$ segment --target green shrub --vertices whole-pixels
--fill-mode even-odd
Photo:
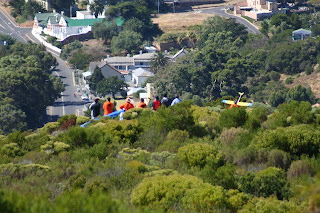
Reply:
[[[120,122],[115,120],[106,120],[104,121],[106,125],[101,126],[101,130],[111,137],[114,142],[126,144],[132,144],[136,142],[138,138],[139,134],[142,130],[137,120],[124,120]],[[90,127],[94,130],[94,126]]]
[[[24,164],[26,165],[20,164],[22,165],[18,164],[9,163],[7,164],[1,164],[0,167],[0,173],[6,176],[8,176],[12,178],[23,179],[28,176],[40,176],[45,175],[49,170],[50,172],[50,167],[38,164]]]
[[[47,153],[48,154],[53,154],[53,153],[57,154],[64,151],[68,151],[70,149],[70,145],[66,144],[62,142],[56,142],[50,141],[48,142],[40,147],[42,151]]]
[[[65,130],[71,127],[76,125],[76,123],[77,117],[73,114],[69,115],[65,115],[58,119],[58,121],[57,121],[60,125],[60,129]]]
[[[260,128],[262,123],[267,120],[267,112],[265,108],[259,107],[258,108],[254,108],[249,115],[248,120],[246,122],[245,127],[251,130],[256,130]]]
[[[85,116],[77,116],[76,121],[76,125],[81,125],[89,121],[91,119]]]
[[[142,148],[132,149],[128,148],[121,149],[123,150],[119,152],[119,156],[120,156],[125,160],[138,160],[142,162],[148,162],[150,158],[150,153],[148,151],[144,150],[140,149]]]
[[[47,38],[47,42],[51,43],[52,45],[57,39],[57,38],[52,36],[48,36]]]
[[[160,151],[168,151],[174,153],[176,153],[181,146],[185,143],[188,138],[189,140],[189,133],[186,131],[178,130],[174,130],[170,132],[169,132],[166,137],[164,143],[159,146],[157,150]]]
[[[248,130],[245,130],[240,127],[237,128],[233,127],[229,129],[223,129],[223,130],[220,135],[218,141],[224,146],[232,146],[234,141],[239,135],[240,134]]]
[[[245,110],[245,108],[239,108],[233,107],[232,109],[228,109],[221,112],[219,122],[221,128],[225,128],[238,127],[242,126],[246,123],[248,116]]]
[[[171,160],[169,159],[174,159],[176,156],[176,154],[171,154],[171,153],[167,151],[162,151],[164,152],[155,152],[151,153],[150,164],[151,166],[155,166],[164,167],[166,163],[166,161]]]
[[[44,127],[41,128],[44,132],[49,133],[51,133],[59,128],[61,124],[58,122],[50,122],[46,124],[45,123]]]
[[[66,192],[58,196],[54,204],[54,212],[67,212],[88,213],[103,212],[114,213],[119,212],[119,203],[115,201],[107,194],[103,192],[98,192],[92,193],[89,197],[87,193],[78,190],[71,192]]]
[[[143,111],[147,110],[151,111],[151,109],[136,108],[132,108],[134,109],[131,109],[125,112],[124,115],[124,119],[129,120],[135,119],[139,117],[139,116],[142,112]]]
[[[226,189],[236,189],[238,188],[236,172],[236,168],[233,166],[229,164],[227,164],[216,169],[211,167],[207,165],[200,171],[200,175],[203,180],[213,185],[217,185],[221,186]]]
[[[289,77],[285,80],[285,84],[292,84],[294,82],[294,78],[290,77]]]
[[[294,161],[290,166],[289,171],[288,169],[287,175],[289,179],[298,178],[302,177],[303,176],[311,176],[315,173],[314,172],[310,164],[306,161],[302,160],[297,160],[299,161]]]
[[[251,199],[248,203],[243,206],[239,213],[280,213],[299,212],[303,212],[300,206],[296,204],[291,201],[282,201],[272,196],[273,197],[265,198],[257,198]]]
[[[311,126],[305,125],[298,125],[294,126],[285,128],[281,127],[274,130],[268,130],[257,134],[255,138],[252,141],[252,146],[260,148],[278,149],[282,150],[291,154],[301,156],[299,155],[306,154],[311,155],[319,153],[320,143],[320,130],[315,129]]]
[[[166,209],[177,210],[176,208],[181,205],[185,211],[199,212],[210,211],[221,209],[235,210],[245,204],[248,200],[247,196],[235,190],[228,191],[219,186],[213,186],[207,183],[204,183],[199,179],[193,176],[174,174],[176,175],[159,176],[147,177],[143,179],[141,183],[134,188],[131,195],[131,201],[134,205],[141,206],[160,207]]]
[[[179,148],[178,152],[178,156],[180,160],[188,165],[188,166],[193,167],[199,167],[201,168],[208,164],[212,166],[213,167],[218,167],[223,165],[224,161],[222,153],[216,149],[213,145],[205,144],[195,143],[193,144],[189,144],[185,146]]]
[[[246,193],[250,193],[257,196],[267,197],[271,195],[276,195],[280,199],[287,199],[290,194],[290,190],[288,186],[288,182],[287,181],[285,172],[281,169],[273,167],[269,167],[269,168],[262,170],[255,174],[249,172],[240,178],[240,189]]]
[[[22,154],[21,150],[18,145],[17,143],[8,143],[10,144],[6,144],[1,147],[1,153],[4,155],[6,155],[10,157],[14,157],[18,156]]]
[[[290,154],[285,152],[281,150],[280,150],[275,149],[271,150],[268,156],[268,165],[272,167],[283,168],[281,169],[287,170],[290,165],[291,161],[291,159]]]

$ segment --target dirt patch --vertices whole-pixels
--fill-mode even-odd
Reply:
[[[320,73],[316,71],[315,71],[309,75],[304,74],[306,73],[301,73],[299,77],[294,78],[294,82],[293,83],[289,85],[284,85],[289,88],[290,88],[294,87],[298,85],[301,85],[305,87],[310,87],[316,98],[320,98],[320,83],[319,85],[320,79]]]
[[[33,22],[34,24],[33,20],[27,21],[23,23],[20,24],[16,22],[14,18],[11,15],[11,11],[12,11],[10,6],[6,6],[4,5],[8,5],[9,1],[7,0],[1,0],[0,3],[0,7],[8,16],[17,26],[25,27],[29,27],[32,28],[33,26]]]
[[[206,14],[191,12],[187,12],[185,13],[179,13],[161,14],[157,16],[158,17],[152,19],[154,23],[160,24],[159,25],[160,29],[164,31],[165,32],[184,32],[188,30],[188,27],[195,25],[200,25],[205,20],[209,17],[215,16],[212,14]]]

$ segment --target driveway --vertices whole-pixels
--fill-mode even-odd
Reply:
[[[202,13],[206,13],[219,15],[228,18],[233,18],[237,20],[235,21],[246,26],[248,32],[255,34],[261,34],[261,33],[257,28],[256,26],[255,26],[251,23],[245,19],[241,17],[230,14],[226,12],[226,8],[228,8],[224,6],[222,7],[217,7],[205,9],[199,10],[197,10],[197,12]]]

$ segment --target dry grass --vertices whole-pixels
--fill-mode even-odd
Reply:
[[[213,17],[213,14],[206,14],[190,12],[185,12],[187,13],[179,13],[161,14],[156,18],[152,18],[153,22],[159,24],[160,29],[164,31],[165,32],[183,32],[187,31],[188,27],[195,25],[200,25],[205,20],[209,17]]]
[[[4,6],[9,4],[9,1],[7,0],[0,0],[0,7],[9,17],[12,21],[16,23],[16,25],[23,27],[32,27],[34,22],[32,21],[27,21],[21,24],[15,22],[15,20],[11,15],[11,7],[9,6]]]
[[[304,74],[306,73],[301,73],[298,77],[294,78],[294,82],[293,83],[289,85],[284,85],[289,88],[290,88],[294,87],[298,85],[301,85],[305,87],[310,87],[316,98],[320,98],[320,83],[319,85],[320,77],[320,73],[316,71],[315,71],[309,75]],[[283,80],[285,80],[285,78],[280,79]]]

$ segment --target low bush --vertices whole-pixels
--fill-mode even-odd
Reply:
[[[320,143],[320,131],[316,129],[309,125],[298,125],[294,126],[285,128],[281,127],[274,130],[268,130],[257,134],[252,141],[251,145],[258,148],[262,148],[277,149],[282,150],[289,153],[293,155],[297,155],[299,156],[303,154],[312,155],[319,153]]]
[[[311,176],[315,173],[314,172],[310,164],[306,161],[302,160],[297,160],[299,161],[295,161],[291,164],[289,169],[288,170],[287,175],[289,179],[298,178],[305,176]]]
[[[273,167],[269,167],[269,168],[262,170],[255,174],[249,172],[240,178],[240,189],[246,193],[250,193],[257,196],[267,197],[271,195],[276,195],[280,200],[288,198],[290,194],[290,190],[287,181],[285,172],[281,169]]]
[[[194,144],[189,144],[178,149],[178,157],[181,161],[185,163],[190,167],[199,167],[201,168],[208,164],[209,165],[215,168],[216,168],[223,165],[224,163],[224,159],[222,153],[216,149],[213,145],[196,143],[192,143]]]
[[[234,107],[230,110],[225,110],[221,112],[219,122],[221,128],[224,129],[222,128],[240,127],[244,125],[246,123],[248,116],[244,108],[238,108]]]
[[[275,149],[271,150],[268,156],[268,165],[272,167],[282,168],[282,169],[286,170],[289,168],[291,161],[291,159],[290,154],[285,152],[281,150],[280,150]]]

